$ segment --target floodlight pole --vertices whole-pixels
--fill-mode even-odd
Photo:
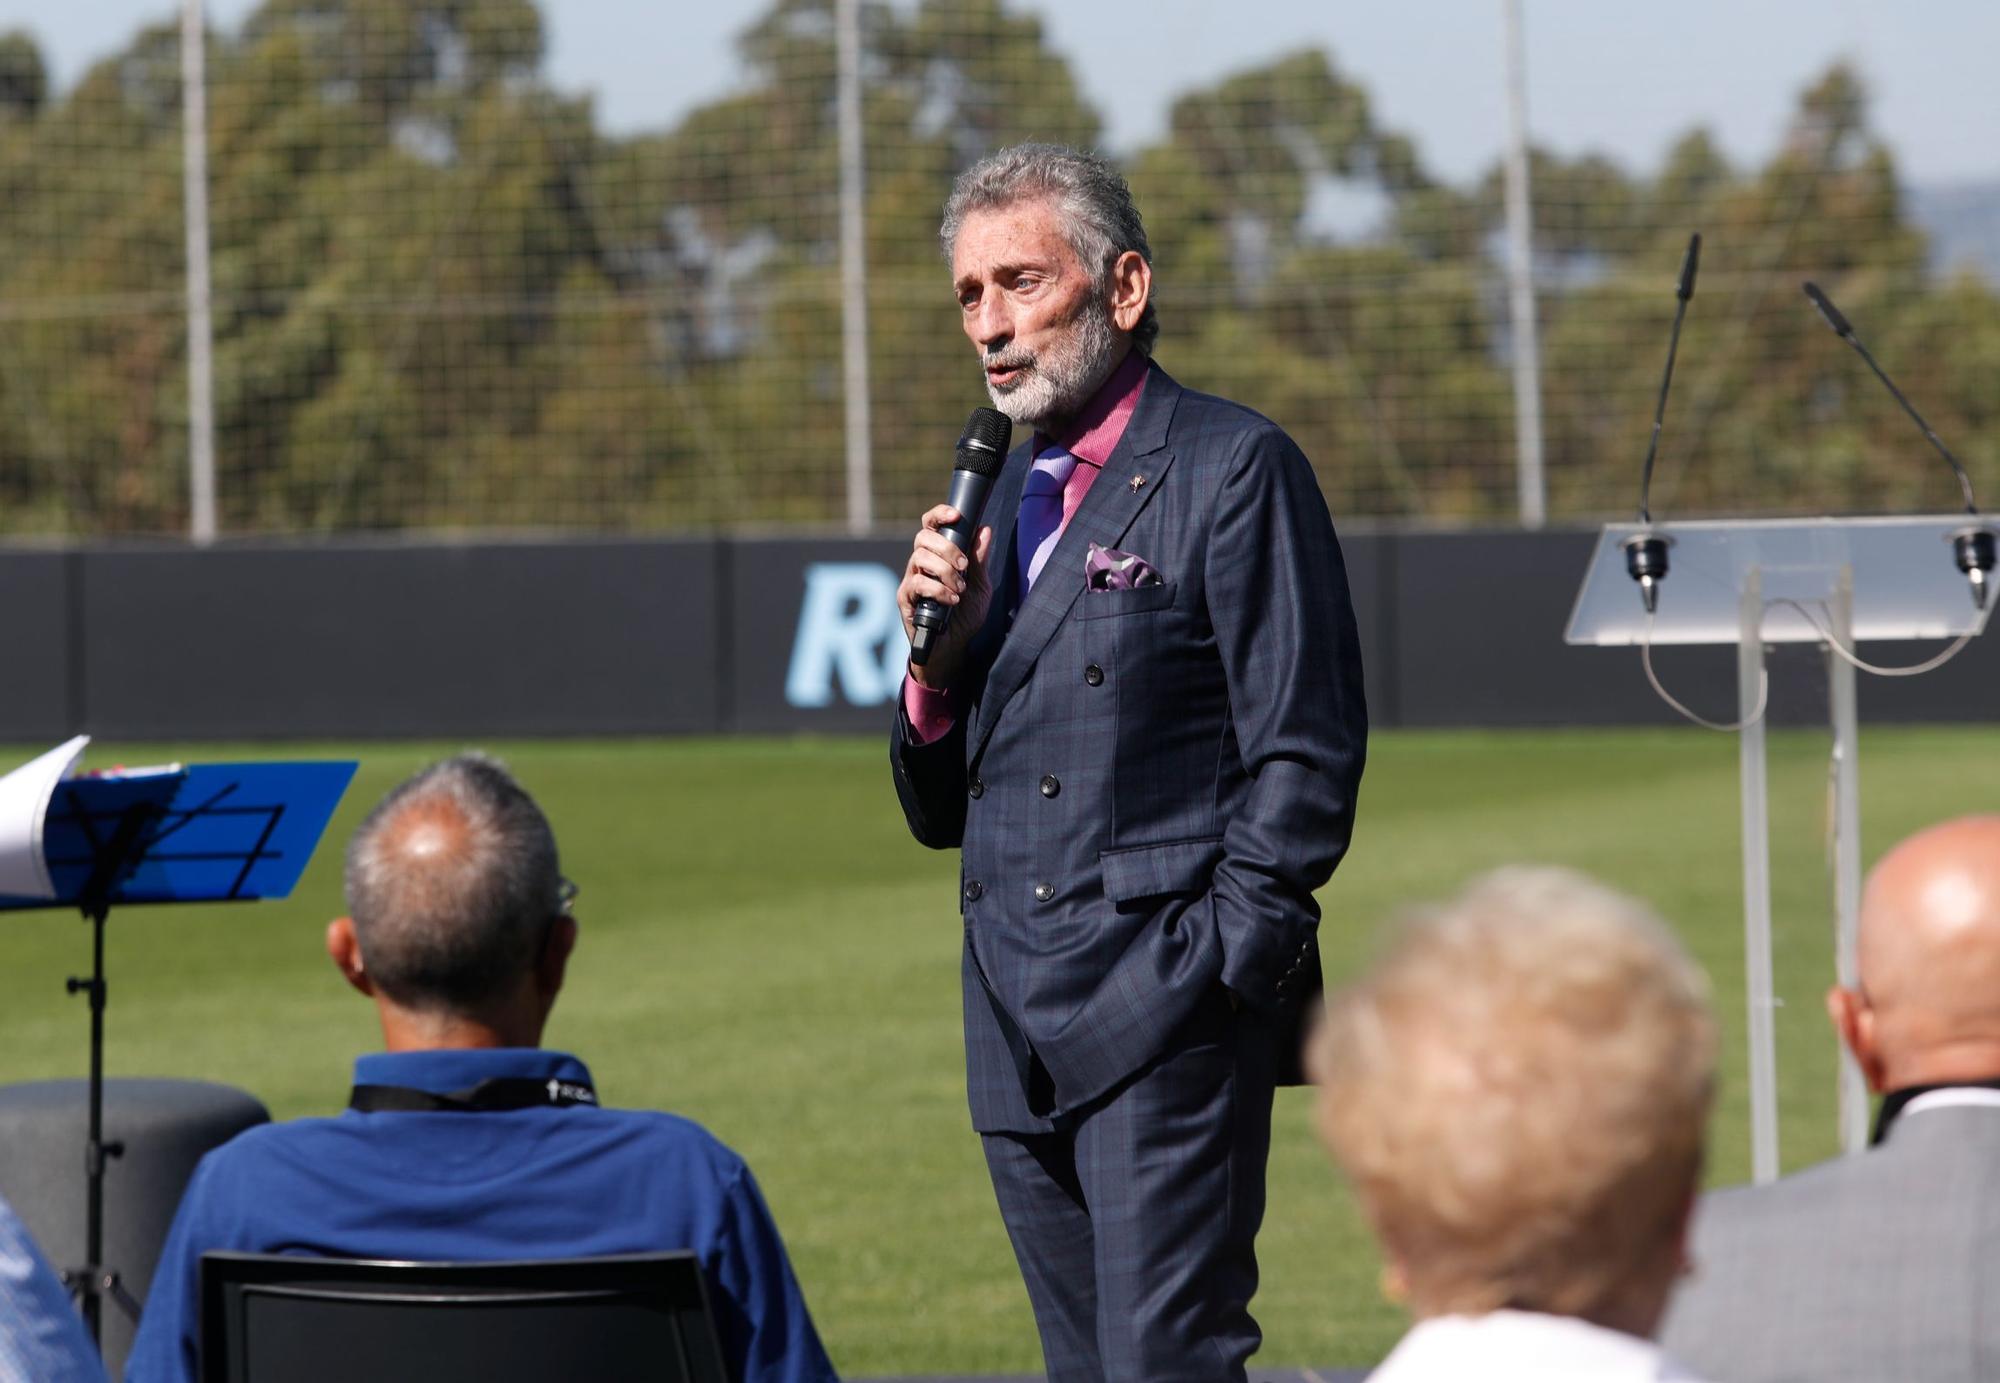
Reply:
[[[1518,519],[1525,528],[1541,528],[1546,515],[1538,330],[1533,280],[1532,228],[1526,112],[1526,79],[1521,0],[1503,0],[1507,105],[1507,143],[1505,159],[1505,209],[1507,230],[1512,372],[1516,412]]]
[[[217,532],[209,222],[205,80],[205,28],[203,0],[182,0],[181,59],[183,133],[184,233],[186,268],[190,511],[190,539],[199,546],[213,543]]]
[[[836,105],[839,176],[839,225],[841,274],[847,528],[855,534],[866,534],[873,525],[870,390],[868,344],[864,158],[862,107],[860,0],[836,0]]]

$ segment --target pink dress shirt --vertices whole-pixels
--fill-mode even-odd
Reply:
[[[1080,461],[1064,487],[1062,526],[1064,530],[1127,428],[1144,388],[1150,362],[1148,357],[1133,350],[1068,426],[1047,438],[1037,435],[1031,454],[1038,453],[1050,444],[1061,445]],[[904,707],[917,744],[928,744],[944,736],[954,725],[958,712],[952,692],[923,686],[906,673],[903,691]]]

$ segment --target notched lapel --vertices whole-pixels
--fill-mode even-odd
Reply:
[[[1085,558],[1091,543],[1114,548],[1155,493],[1173,461],[1167,432],[1181,389],[1163,370],[1153,364],[1142,396],[1126,431],[1051,552],[1043,571],[1017,612],[989,672],[981,700],[971,757],[977,758],[1008,700],[1015,694],[1084,589]],[[1021,490],[1018,482],[1013,489],[1015,507]],[[1134,487],[1131,480],[1143,474],[1145,482]]]

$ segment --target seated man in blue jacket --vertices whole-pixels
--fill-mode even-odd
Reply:
[[[198,1261],[206,1251],[286,1252],[381,1259],[464,1260],[591,1256],[693,1249],[705,1265],[726,1364],[744,1382],[834,1378],[768,1210],[744,1161],[696,1124],[669,1114],[600,1108],[586,1067],[575,1057],[538,1046],[578,933],[552,832],[539,807],[496,760],[470,753],[431,766],[397,788],[364,820],[348,849],[345,887],[350,914],[329,924],[326,947],[347,981],[376,1002],[386,1051],[357,1059],[352,1104],[342,1115],[255,1127],[207,1156],[191,1181],[158,1266],[127,1371],[133,1383],[194,1379],[198,1365]]]

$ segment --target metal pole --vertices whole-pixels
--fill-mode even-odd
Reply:
[[[1856,669],[1829,648],[1826,653],[1833,741],[1834,812],[1833,861],[1836,925],[1836,972],[1840,983],[1851,988],[1857,984],[1858,921],[1861,880]],[[1869,1098],[1866,1084],[1853,1055],[1840,1045],[1837,1115],[1843,1151],[1851,1154],[1867,1149],[1869,1127]],[[1851,567],[1842,566],[1830,610],[1830,630],[1846,648],[1854,648],[1852,628],[1853,583]]]
[[[82,1297],[84,1323],[93,1343],[100,1343],[102,1303],[98,1281],[103,1272],[103,1197],[106,1151],[102,1123],[103,1097],[103,1026],[106,991],[104,972],[104,941],[106,910],[100,904],[90,917],[93,930],[93,972],[87,986],[90,1009],[90,1049],[86,1159],[86,1270],[91,1280]]]
[[[1775,1180],[1778,1173],[1778,1140],[1768,825],[1768,798],[1765,721],[1762,714],[1764,665],[1762,621],[1761,571],[1753,567],[1745,576],[1741,597],[1739,641],[1739,738],[1745,926],[1745,975],[1753,1180],[1760,1185]]]
[[[1533,281],[1531,204],[1529,178],[1525,61],[1521,0],[1504,0],[1508,143],[1505,156],[1505,209],[1507,230],[1512,368],[1516,415],[1518,511],[1523,527],[1540,528],[1546,516],[1538,331]]]
[[[842,303],[847,527],[854,533],[867,533],[873,525],[865,232],[864,140],[862,122],[860,0],[836,0],[836,102],[839,167],[839,216]]]
[[[190,496],[190,539],[205,546],[216,537],[215,451],[205,79],[205,30],[203,0],[183,0],[181,46],[184,151],[183,156],[186,270]]]

